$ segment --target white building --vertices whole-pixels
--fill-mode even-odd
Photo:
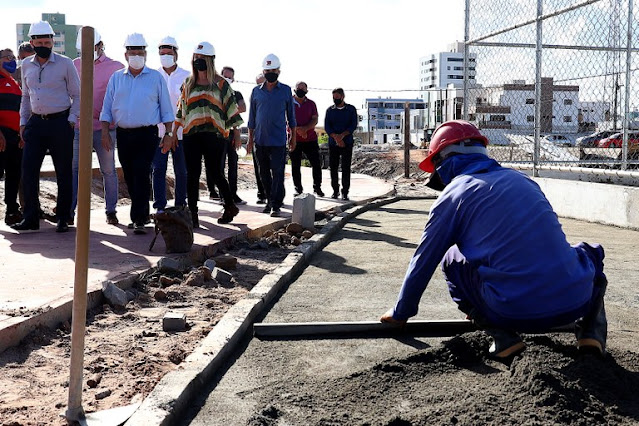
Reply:
[[[464,44],[457,42],[448,46],[448,51],[427,55],[420,59],[420,97],[427,105],[426,128],[432,130],[444,121],[461,118],[463,96],[464,60]],[[469,65],[468,72],[468,80],[471,85],[475,85],[476,67],[476,53],[470,53],[468,60]]]
[[[579,104],[579,117],[578,121],[581,129],[579,130],[585,131],[596,130],[601,124],[611,120],[611,107],[610,102],[596,101],[581,101]]]
[[[379,97],[377,98],[367,98],[363,107],[364,111],[361,124],[362,131],[367,134],[362,143],[376,143],[381,144],[388,143],[395,138],[403,138],[402,124],[405,102],[409,103],[410,110],[423,110],[427,107],[422,99],[401,99],[383,98]],[[412,118],[411,128],[418,124],[423,129],[423,119]],[[423,113],[417,115],[423,117]]]
[[[517,80],[502,86],[487,88],[475,88],[470,91],[469,108],[469,119],[477,124],[480,129],[506,129],[532,133],[534,129],[535,113],[535,89],[534,84],[527,84],[522,80]],[[541,133],[577,133],[579,129],[579,86],[563,85],[554,84],[553,78],[542,78],[541,97]]]
[[[439,89],[448,87],[451,84],[457,88],[463,87],[464,70],[464,44],[457,42],[448,46],[448,51],[427,55],[420,58],[420,89],[422,92],[420,97],[424,99],[425,92],[430,89]],[[474,83],[476,72],[476,53],[470,53],[468,60],[469,64],[468,77],[470,83]]]

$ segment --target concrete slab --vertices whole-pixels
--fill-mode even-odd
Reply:
[[[0,288],[0,352],[17,343],[16,339],[21,338],[39,324],[54,325],[70,318],[70,306],[73,296],[75,245],[75,227],[71,227],[71,231],[63,234],[56,233],[54,224],[41,221],[40,231],[20,234],[2,223],[0,227],[0,280],[3,284]],[[136,235],[125,226],[129,221],[129,206],[118,206],[118,214],[121,224],[117,226],[107,225],[103,210],[92,210],[90,221],[90,245],[88,279],[88,291],[95,304],[100,300],[101,283],[107,280],[132,283],[136,277],[131,272],[143,271],[155,265],[160,258],[166,255],[163,239],[159,237],[152,252],[147,249],[154,233],[151,225],[147,226],[148,234]],[[185,257],[205,259],[208,247],[241,235],[255,236],[270,228],[281,226],[290,221],[294,191],[288,166],[285,181],[287,194],[282,211],[283,217],[273,218],[261,212],[262,206],[256,204],[256,191],[239,191],[239,196],[248,201],[248,205],[240,206],[240,213],[231,224],[220,225],[216,222],[223,207],[206,199],[199,202],[201,228],[194,231],[194,246],[191,254],[171,256],[176,258]],[[316,209],[324,211],[357,203],[365,203],[374,198],[386,196],[394,191],[392,184],[364,175],[352,174],[351,203],[327,198],[317,198]],[[310,186],[312,181],[310,170],[302,167],[302,179]],[[325,186],[331,180],[328,171],[323,170]],[[239,166],[253,169],[252,165],[247,163]]]

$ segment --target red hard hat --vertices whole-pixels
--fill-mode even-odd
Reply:
[[[435,167],[432,161],[434,157],[446,147],[465,140],[472,140],[480,142],[486,147],[489,143],[487,138],[481,134],[477,128],[472,124],[466,121],[460,120],[452,120],[444,123],[438,127],[434,133],[430,142],[428,155],[427,158],[420,163],[419,168],[427,172],[434,173]]]

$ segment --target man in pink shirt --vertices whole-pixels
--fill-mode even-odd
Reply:
[[[316,104],[311,100],[306,97],[308,91],[307,84],[301,81],[296,84],[294,93],[295,115],[297,122],[297,144],[294,150],[290,152],[291,163],[292,167],[292,174],[295,190],[295,195],[300,195],[303,191],[301,176],[301,165],[302,155],[304,154],[310,163],[312,168],[313,183],[314,193],[321,197],[325,196],[321,189],[322,174],[319,151],[318,138],[314,128],[318,122],[318,115]]]
[[[108,82],[111,76],[115,71],[124,68],[123,64],[107,57],[104,53],[104,46],[100,36],[96,30],[94,41],[94,82],[93,105],[93,148],[98,158],[100,169],[103,179],[106,208],[106,222],[115,226],[119,223],[116,213],[116,206],[118,198],[118,178],[115,165],[115,128],[111,128],[111,138],[114,142],[114,149],[106,150],[101,143],[101,126],[99,118],[102,108]],[[79,135],[78,126],[76,126],[74,142],[72,170],[73,170],[72,205],[71,217],[73,221],[77,201],[78,179]],[[81,80],[81,58],[77,58],[73,61]],[[80,50],[81,46],[81,36],[79,31],[76,47]]]

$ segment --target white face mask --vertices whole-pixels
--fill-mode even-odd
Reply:
[[[223,77],[228,83],[230,86],[233,82],[233,80],[231,78]]]
[[[16,61],[17,67],[20,67],[22,64],[23,60],[21,59],[17,59]]]
[[[145,58],[144,56],[140,56],[134,55],[136,56],[130,56],[128,57],[128,61],[129,67],[133,69],[138,70],[143,68],[145,64]]]
[[[95,50],[93,55],[94,57],[94,61],[98,59],[100,57],[100,53],[96,51]]]
[[[160,55],[160,61],[163,68],[169,68],[175,65],[175,60],[173,55],[167,54],[163,54],[165,55]]]

